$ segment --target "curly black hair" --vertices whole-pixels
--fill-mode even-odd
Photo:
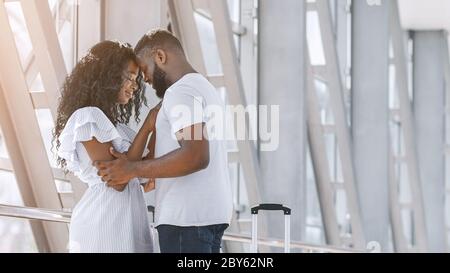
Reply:
[[[97,44],[89,50],[88,54],[79,61],[71,73],[65,80],[62,90],[57,111],[57,118],[55,127],[53,131],[53,147],[56,143],[56,149],[59,149],[61,143],[59,137],[71,115],[77,110],[84,107],[96,107],[103,111],[103,112],[114,125],[118,123],[128,124],[134,111],[136,123],[140,121],[139,116],[142,104],[148,105],[144,94],[145,88],[143,81],[142,73],[140,71],[136,80],[137,86],[132,99],[125,105],[120,105],[117,103],[119,93],[125,81],[124,72],[131,60],[137,63],[136,56],[131,45],[115,41],[104,41]],[[57,164],[66,172],[67,172],[65,159],[57,157]]]

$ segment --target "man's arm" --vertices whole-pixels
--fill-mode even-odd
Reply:
[[[159,158],[142,161],[134,162],[128,160],[125,155],[112,151],[112,154],[118,159],[107,162],[103,161],[95,162],[95,165],[99,170],[98,174],[103,177],[101,178],[110,185],[116,185],[124,183],[134,177],[151,178],[166,178],[183,176],[194,173],[206,168],[209,164],[209,143],[204,132],[205,123],[199,123],[183,129],[176,133],[180,146],[181,147]]]
[[[156,136],[156,131],[154,130],[150,138],[147,148],[149,151],[149,152],[146,157],[145,157],[141,160],[145,160],[154,159],[155,154]],[[144,185],[144,192],[149,192],[155,189],[156,187],[155,178],[150,178],[148,182]]]
[[[181,147],[157,159],[141,161],[136,163],[135,172],[138,177],[153,178],[168,178],[188,175],[204,169],[209,165],[209,141],[203,136],[198,139],[195,139],[194,132],[203,132],[204,126],[204,122],[181,130],[176,134]],[[191,137],[185,137],[187,135]]]
[[[109,150],[113,147],[111,142],[104,143],[100,143],[97,139],[93,138],[92,140],[84,142],[82,142],[89,156],[93,162],[97,160],[112,160],[115,158],[110,154]],[[124,184],[112,186],[115,190],[119,191],[123,191],[127,184],[126,183]]]

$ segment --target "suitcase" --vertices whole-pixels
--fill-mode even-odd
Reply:
[[[149,213],[152,213],[152,221],[150,224],[150,231],[152,235],[153,243],[153,253],[160,253],[159,240],[159,238],[157,230],[155,226],[155,207],[150,205],[146,207]]]
[[[290,252],[290,223],[291,209],[281,204],[261,204],[251,208],[252,220],[251,246],[251,253],[258,253],[257,232],[258,229],[257,224],[257,218],[259,211],[283,211],[285,218],[285,233],[284,250],[285,254]]]

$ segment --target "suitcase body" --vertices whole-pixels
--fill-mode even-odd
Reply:
[[[290,223],[291,209],[281,204],[261,204],[251,208],[252,220],[252,230],[251,237],[252,235],[251,250],[252,253],[257,253],[258,251],[257,235],[258,227],[258,223],[257,218],[259,211],[282,211],[284,214],[285,223],[285,227],[284,252],[289,254],[290,250]]]

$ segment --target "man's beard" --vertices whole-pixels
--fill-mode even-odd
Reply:
[[[156,92],[157,98],[158,96],[161,100],[164,97],[165,93],[169,86],[169,85],[166,80],[166,73],[155,64],[155,69],[154,69],[152,86],[153,88]]]

